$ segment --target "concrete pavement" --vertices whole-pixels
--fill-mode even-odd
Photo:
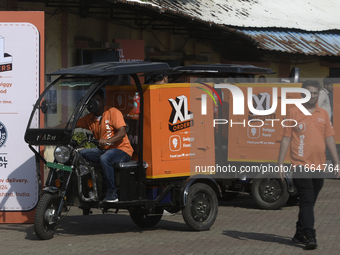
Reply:
[[[61,222],[57,232],[53,239],[46,241],[40,241],[35,237],[33,224],[0,224],[0,248],[1,254],[34,254],[38,255],[55,254],[184,254],[318,254],[340,254],[340,180],[333,180],[327,179],[316,204],[316,222],[318,249],[311,251],[304,250],[303,246],[294,244],[291,240],[295,230],[295,223],[297,219],[298,206],[284,207],[280,210],[268,211],[259,209],[251,197],[246,195],[239,196],[232,201],[220,203],[218,216],[216,221],[209,231],[199,232],[191,231],[186,225],[180,213],[173,215],[165,214],[157,226],[151,229],[142,229],[135,225],[130,218],[127,211],[120,211],[118,215],[113,213],[104,215],[98,210],[93,210],[93,214],[89,216],[82,216],[80,210],[73,207],[69,213]]]

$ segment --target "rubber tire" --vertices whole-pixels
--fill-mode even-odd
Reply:
[[[189,189],[186,205],[182,211],[182,215],[185,222],[191,229],[197,231],[201,231],[208,230],[214,223],[216,219],[218,211],[218,200],[216,194],[212,188],[208,185],[203,183],[197,183],[192,185]],[[203,207],[198,208],[200,201],[205,204],[206,208],[204,213],[201,212],[197,213],[198,209]]]
[[[290,196],[287,201],[286,204],[290,206],[294,206],[299,202],[299,198],[298,194],[294,195],[290,195]]]
[[[41,198],[38,204],[35,215],[34,222],[34,227],[35,233],[38,238],[42,240],[47,240],[52,239],[57,229],[58,222],[56,222],[52,224],[47,223],[45,220],[45,213],[47,209],[52,208],[56,211],[57,211],[59,205],[60,199],[59,200],[57,194],[44,193]]]
[[[289,195],[287,188],[287,184],[285,180],[282,180],[279,178],[271,176],[268,176],[268,178],[257,178],[253,179],[252,186],[251,191],[252,189],[252,196],[259,207],[260,207],[267,210],[273,210],[281,208],[288,201]],[[267,196],[267,198],[262,185],[271,184],[270,186],[275,185],[273,186],[277,189],[276,190],[274,189],[277,194],[273,197]],[[273,202],[272,202],[267,200],[273,200]]]
[[[163,208],[159,207],[156,207],[154,212],[152,213],[156,215],[151,215],[147,212],[142,212],[134,210],[129,210],[130,216],[133,222],[138,226],[142,228],[149,228],[153,227],[158,224],[161,219],[163,215]]]

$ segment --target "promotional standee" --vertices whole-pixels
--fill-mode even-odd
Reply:
[[[39,96],[40,90],[44,83],[44,64],[43,60],[44,44],[44,12],[1,12],[0,19],[0,223],[31,223],[34,219],[34,210],[38,202],[38,188],[35,159],[31,151],[27,146],[24,140],[24,134],[32,107],[36,100]],[[35,115],[33,126],[39,128],[39,116]]]

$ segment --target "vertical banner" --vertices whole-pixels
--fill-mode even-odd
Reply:
[[[119,53],[119,62],[127,62],[144,61],[144,40],[124,39],[114,39],[113,42],[118,43],[122,44],[121,45],[120,49],[118,49]],[[140,80],[143,85],[144,82],[144,77],[142,76],[141,75]],[[135,84],[133,79],[132,81],[131,79],[131,84]]]
[[[122,48],[118,49],[119,53],[119,62],[129,62],[140,61],[144,61],[144,40],[123,39],[114,39],[115,44],[116,43],[120,43]]]
[[[36,172],[35,158],[33,153],[28,147],[24,140],[24,136],[28,121],[32,110],[32,106],[39,96],[40,88],[44,87],[44,12],[0,12],[0,223],[31,223],[34,219],[34,213],[38,200],[38,186]],[[37,115],[34,120],[37,128],[39,125],[39,119]]]

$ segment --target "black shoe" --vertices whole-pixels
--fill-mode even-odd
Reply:
[[[315,237],[311,237],[313,238],[309,238],[307,239],[306,248],[308,250],[316,249],[317,247],[317,243]]]
[[[106,196],[103,201],[103,202],[112,203],[120,201],[118,199],[118,198],[117,194],[113,191],[107,191]]]
[[[307,244],[307,240],[303,233],[299,233],[297,232],[292,239],[293,242],[297,244]]]

